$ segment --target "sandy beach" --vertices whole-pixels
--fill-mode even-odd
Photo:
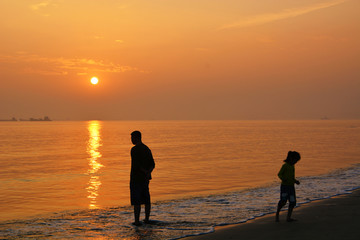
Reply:
[[[275,222],[274,214],[272,214],[249,221],[245,223],[223,227],[217,227],[213,233],[197,236],[184,238],[184,240],[220,240],[224,239],[228,240],[233,239],[275,239],[279,240],[286,239],[300,240],[309,239],[315,239],[319,240],[324,239],[328,240],[333,239],[356,240],[360,238],[360,190],[356,190],[351,194],[342,195],[328,199],[321,200],[302,205],[294,210],[293,217],[299,221],[289,223],[285,221],[287,211],[283,211],[280,216],[280,222]]]

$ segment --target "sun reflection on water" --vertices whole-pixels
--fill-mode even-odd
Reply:
[[[89,168],[87,173],[90,177],[87,188],[88,196],[86,196],[90,199],[89,208],[94,209],[98,208],[97,202],[98,194],[99,189],[101,185],[100,176],[99,178],[98,172],[100,168],[105,167],[98,161],[102,156],[98,149],[101,145],[101,134],[100,136],[101,123],[98,121],[90,121],[88,124],[89,138],[87,146],[87,152],[89,155],[88,160]]]

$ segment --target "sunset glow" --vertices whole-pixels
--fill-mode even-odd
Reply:
[[[54,119],[87,119],[91,118],[108,120],[129,119],[284,119],[319,119],[325,116],[331,119],[360,119],[360,40],[359,19],[360,0],[313,0],[295,1],[283,0],[275,1],[269,0],[177,1],[149,0],[125,1],[100,1],[20,0],[15,1],[1,1],[0,75],[1,82],[0,97],[0,119],[31,117],[38,114],[47,115]],[[96,91],[88,91],[89,86],[100,86]],[[93,111],[94,101],[101,107]]]

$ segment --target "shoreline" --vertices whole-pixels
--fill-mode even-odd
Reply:
[[[191,236],[180,238],[184,240],[218,240],[225,239],[229,240],[242,239],[275,239],[279,240],[286,239],[316,239],[320,240],[339,239],[357,239],[360,235],[360,189],[358,188],[346,194],[336,195],[328,198],[316,200],[311,202],[302,204],[294,209],[293,217],[299,221],[289,223],[286,222],[287,206],[280,214],[280,222],[275,222],[275,213],[272,213],[252,219],[242,223],[224,226],[216,226],[214,232],[195,236]]]

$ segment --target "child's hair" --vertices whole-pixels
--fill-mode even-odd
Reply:
[[[289,151],[287,157],[287,158],[283,161],[289,163],[291,160],[296,159],[296,162],[300,160],[301,158],[300,154],[298,152],[294,151]]]

